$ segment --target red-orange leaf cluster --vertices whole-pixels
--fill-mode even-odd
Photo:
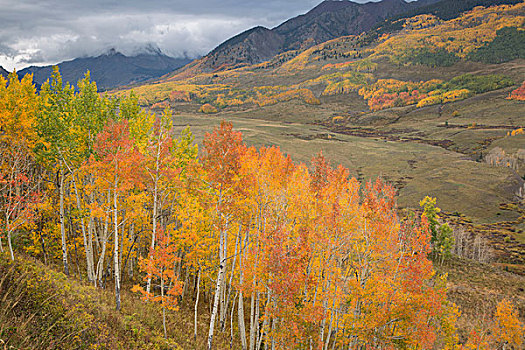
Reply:
[[[509,99],[521,101],[525,101],[525,80],[522,85],[518,88],[516,90],[512,91],[509,97]]]

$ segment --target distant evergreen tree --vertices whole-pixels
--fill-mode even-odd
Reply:
[[[440,224],[438,220],[441,209],[436,206],[436,198],[426,196],[420,203],[420,205],[423,209],[423,215],[427,218],[431,235],[431,239],[433,254],[441,257],[442,264],[445,258],[450,258],[452,249],[453,249],[455,241],[452,228],[446,223]]]
[[[449,52],[442,48],[432,51],[426,47],[421,49],[414,49],[407,51],[401,59],[402,63],[410,63],[429,66],[432,67],[448,67],[454,64],[459,61],[459,57],[454,54]]]
[[[405,19],[424,14],[432,14],[443,20],[450,20],[458,17],[463,13],[471,10],[478,6],[482,6],[487,7],[508,4],[518,4],[523,0],[443,0],[436,3],[416,8],[399,15],[393,16],[378,24],[359,39],[356,43],[360,46],[365,46],[369,45],[376,40],[383,34],[396,32],[403,29]]]
[[[487,43],[480,48],[470,53],[468,57],[471,60],[486,63],[493,63],[493,64],[506,62],[520,58],[525,58],[525,30],[519,30],[515,27],[506,27],[497,31],[497,37],[491,42]]]
[[[467,89],[475,93],[482,93],[503,88],[514,85],[514,82],[509,78],[503,75],[483,75],[463,74],[465,75],[458,76],[452,79],[448,82],[443,85],[443,89],[451,91],[454,90]]]
[[[406,13],[390,18],[384,26],[388,25],[388,22],[393,22],[401,18],[407,18],[423,14],[432,14],[444,20],[450,20],[459,17],[464,12],[469,11],[476,7],[481,6],[487,7],[508,4],[518,4],[523,0],[460,0],[462,1],[454,0],[443,0],[436,3],[416,8]]]

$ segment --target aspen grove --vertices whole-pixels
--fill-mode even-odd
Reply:
[[[188,127],[177,137],[173,136],[171,111],[167,108],[160,116],[141,110],[134,95],[117,99],[98,94],[96,84],[89,80],[89,74],[74,88],[63,84],[57,68],[38,94],[28,75],[20,81],[14,72],[7,81],[0,77],[0,145],[2,152],[0,167],[0,250],[8,250],[13,260],[16,254],[30,254],[46,262],[59,261],[65,274],[88,280],[97,288],[114,288],[116,309],[120,308],[121,288],[132,288],[146,303],[157,303],[162,310],[165,336],[167,314],[176,315],[181,305],[192,305],[195,315],[194,337],[205,336],[210,350],[218,333],[230,332],[233,346],[244,349],[405,349],[457,348],[456,324],[457,308],[446,300],[446,278],[436,275],[430,259],[431,237],[427,217],[414,214],[399,218],[394,188],[380,180],[360,184],[343,166],[332,168],[320,152],[309,165],[295,163],[277,147],[249,148],[229,122],[223,122],[207,135],[199,152]],[[208,303],[210,312],[208,334],[197,334],[199,303]]]

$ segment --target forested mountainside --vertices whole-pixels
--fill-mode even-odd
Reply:
[[[477,94],[521,84],[522,68],[519,60],[524,59],[523,3],[515,5],[506,5],[477,8],[451,20],[443,20],[433,15],[426,14],[402,20],[401,28],[379,35],[375,32],[337,38],[301,51],[288,51],[262,63],[236,69],[212,73],[201,73],[184,70],[150,85],[146,84],[134,88],[142,104],[159,106],[178,105],[182,102],[192,102],[201,105],[209,104],[215,110],[261,107],[298,98],[311,105],[318,105],[324,97],[337,95],[348,96],[347,100],[354,99],[354,92],[366,101],[370,110],[375,111],[393,107],[414,106],[420,108],[426,106],[461,100]],[[498,66],[489,64],[506,63],[518,60],[514,68],[508,71],[507,65]]]
[[[370,29],[387,18],[436,1],[430,0],[425,0],[413,2],[406,2],[402,0],[390,0],[360,4],[350,1],[334,1],[328,0],[321,3],[307,13],[288,20],[280,25],[272,29],[257,27],[248,30],[224,42],[196,63],[203,72],[264,62],[281,53],[292,50],[303,50],[332,39],[343,36],[360,34]]]
[[[492,6],[504,4],[517,4],[522,0],[469,0],[465,1],[443,0],[421,0],[413,2],[406,2],[402,0],[392,0],[362,4],[355,3],[351,1],[336,1],[326,0],[307,13],[291,19],[272,29],[259,26],[248,30],[224,42],[201,59],[196,61],[188,67],[190,71],[208,72],[212,71],[236,68],[242,66],[259,63],[269,60],[279,54],[295,50],[301,51],[335,38],[351,35],[358,35],[380,27],[384,31],[400,29],[395,23],[401,24],[398,20],[424,14],[432,14],[441,19],[448,20],[458,17],[464,12],[479,6]]]
[[[423,14],[432,14],[444,20],[448,20],[456,18],[464,12],[469,11],[479,6],[487,7],[507,4],[512,5],[519,4],[521,0],[466,0],[462,1],[446,0],[441,0],[428,3],[410,10],[398,16],[393,16],[386,21],[389,22],[402,18],[408,18]]]

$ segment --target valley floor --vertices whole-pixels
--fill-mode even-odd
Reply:
[[[294,100],[276,105],[244,110],[230,110],[211,115],[190,112],[195,106],[182,104],[173,107],[176,130],[189,125],[199,145],[206,133],[222,120],[232,121],[236,129],[242,132],[246,144],[257,147],[277,145],[295,161],[307,163],[321,150],[333,166],[341,164],[349,169],[352,176],[366,181],[381,177],[394,185],[399,193],[398,204],[401,208],[418,208],[420,200],[427,196],[436,197],[438,206],[447,214],[448,221],[490,241],[499,260],[510,265],[513,270],[525,273],[525,206],[524,202],[525,184],[525,166],[514,169],[503,166],[493,166],[486,161],[486,155],[498,146],[509,154],[525,147],[525,135],[506,136],[513,130],[525,125],[524,102],[506,100],[511,89],[502,89],[444,105],[416,109],[412,106],[396,108],[375,112],[357,112],[366,109],[366,103],[356,94],[325,97],[320,106],[312,106]],[[343,122],[334,121],[335,116],[344,116]]]

